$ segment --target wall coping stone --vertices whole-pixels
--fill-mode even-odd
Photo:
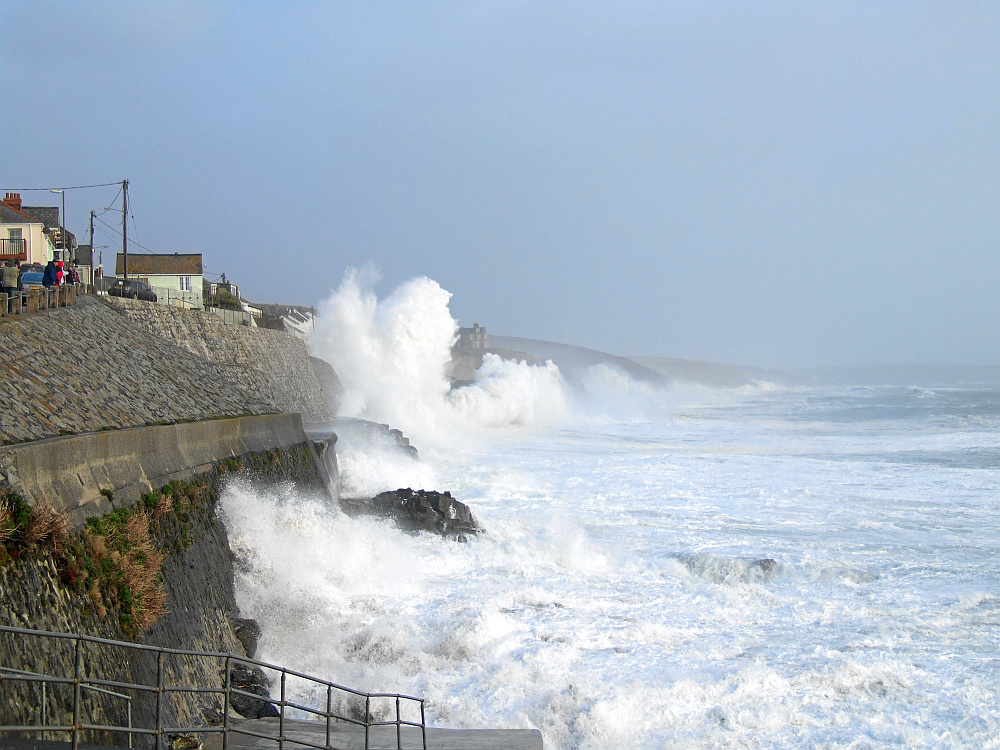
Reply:
[[[319,451],[305,435],[300,414],[269,414],[207,420],[158,426],[134,427],[38,440],[0,448],[0,475],[4,475],[10,488],[18,492],[32,505],[46,499],[57,511],[69,513],[71,529],[81,529],[88,517],[105,515],[118,507],[131,506],[147,493],[173,480],[186,479],[209,470],[219,462],[237,456],[309,443],[318,465],[323,466]],[[101,493],[102,489],[112,491],[112,499]]]

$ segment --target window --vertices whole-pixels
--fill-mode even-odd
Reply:
[[[191,277],[189,276],[179,276],[180,284],[180,290],[185,292],[189,292],[192,290]]]

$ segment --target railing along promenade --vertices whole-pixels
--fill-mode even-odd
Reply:
[[[30,313],[34,313],[66,306],[75,305],[78,295],[86,293],[86,288],[82,285],[63,285],[27,291],[17,291],[11,294],[0,294],[0,318]]]
[[[349,750],[332,744],[338,726],[350,725],[364,730],[364,748],[370,748],[373,728],[395,727],[397,750],[403,750],[403,727],[420,728],[422,750],[427,750],[424,699],[401,694],[363,692],[280,666],[228,653],[165,648],[73,634],[0,626],[0,634],[19,639],[41,639],[71,643],[73,653],[72,676],[22,670],[0,663],[0,686],[10,682],[41,683],[45,702],[55,702],[58,698],[48,686],[63,686],[72,691],[71,700],[62,702],[62,717],[71,716],[71,723],[51,724],[47,722],[48,706],[43,705],[38,723],[1,724],[0,733],[54,734],[67,736],[74,750],[78,748],[84,731],[128,735],[130,748],[132,735],[152,737],[155,750],[164,749],[166,737],[185,733],[220,734],[224,750],[228,750],[232,735],[241,735],[273,742],[282,750],[287,744],[325,750]],[[127,654],[146,654],[155,659],[155,684],[106,679],[87,673],[86,652],[98,648],[121,649]],[[167,702],[177,694],[219,696],[222,702],[221,725],[166,726]],[[167,684],[167,659],[180,657],[207,659],[224,666],[224,684],[220,686]],[[279,675],[280,695],[276,697],[250,692],[232,684],[232,669],[237,665],[257,667]],[[101,723],[88,713],[87,691],[96,691],[128,701],[128,724]],[[234,697],[273,706],[277,713],[277,735],[264,731],[274,723],[243,721],[234,724],[229,717]],[[325,722],[325,742],[319,745],[300,733],[294,739],[285,735],[286,722],[302,715]],[[131,694],[153,696],[154,727],[134,727]],[[287,685],[290,677],[313,689],[326,703],[322,709],[289,700]],[[402,705],[419,707],[420,721],[403,719]],[[375,715],[384,712],[387,701],[389,715],[395,713],[395,720],[376,720]],[[354,716],[337,713],[335,705],[345,705]],[[9,699],[11,691],[3,688],[0,692],[0,703]],[[9,711],[15,707],[7,704],[3,709]]]

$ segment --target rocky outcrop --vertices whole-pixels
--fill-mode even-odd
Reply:
[[[374,513],[393,519],[400,527],[409,530],[419,530],[430,531],[460,541],[467,541],[467,536],[479,533],[481,529],[467,505],[454,499],[449,492],[437,492],[405,488],[379,494],[371,502],[371,507]]]

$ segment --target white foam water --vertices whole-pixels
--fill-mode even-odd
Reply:
[[[428,534],[407,534],[376,518],[347,518],[324,497],[234,482],[223,495],[219,509],[239,559],[237,586],[240,609],[263,626],[260,657],[363,689],[398,691],[426,696],[429,721],[441,726],[538,727],[548,748],[1000,747],[1000,530],[997,519],[1000,454],[1000,393],[990,390],[766,388],[741,392],[662,393],[595,371],[586,393],[568,393],[553,367],[502,366],[484,375],[492,385],[468,400],[437,387],[437,349],[423,358],[425,390],[402,396],[355,393],[356,413],[402,424],[394,410],[419,405],[410,433],[423,460],[391,466],[348,463],[344,478],[372,490],[434,482],[470,505],[487,532],[462,545]],[[447,307],[434,282],[423,280],[393,296],[398,308],[426,314],[408,295]],[[420,329],[399,319],[374,338]],[[378,300],[368,298],[368,321],[380,319]],[[346,365],[314,341],[340,372]],[[429,316],[447,328],[449,317],[434,309]],[[548,388],[564,389],[553,409]],[[517,408],[501,403],[518,388]],[[337,338],[334,325],[319,340]]]

